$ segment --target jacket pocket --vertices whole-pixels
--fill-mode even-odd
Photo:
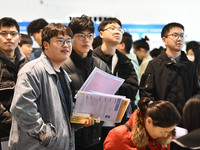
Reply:
[[[51,148],[56,140],[57,136],[56,138],[56,132],[55,128],[51,123],[47,123],[46,126],[46,136],[41,142],[41,143],[44,147]]]
[[[141,91],[142,90],[146,89],[145,90],[149,91],[153,89],[154,84],[153,79],[153,75],[151,74],[143,74],[141,79],[140,86]]]

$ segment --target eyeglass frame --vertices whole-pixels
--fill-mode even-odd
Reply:
[[[107,28],[102,31],[109,30],[112,32],[114,32],[116,30],[120,32],[122,34],[124,34],[125,30],[121,28],[118,28],[114,26],[111,26]]]
[[[178,39],[180,37],[182,39],[186,39],[184,38],[188,36],[187,35],[175,33],[171,34],[165,36],[167,39],[168,36],[172,36],[174,40],[175,39]],[[177,37],[176,38],[176,36],[177,36]]]
[[[80,35],[75,35],[76,38],[77,36],[79,40],[82,41],[86,39],[87,36],[87,39],[92,40],[94,39],[94,33],[88,33],[87,35],[83,33],[77,33]],[[89,35],[92,35],[90,38]]]
[[[62,47],[66,44],[65,43],[70,47],[72,47],[73,43],[74,43],[74,39],[69,38],[65,40],[66,39],[61,38],[57,38],[56,41],[57,41],[57,45]],[[59,39],[61,43],[62,42],[61,46],[59,43]],[[70,44],[70,45],[69,46],[69,44]]]
[[[0,35],[5,38],[10,34],[11,37],[17,37],[15,36],[19,35],[19,33],[15,31],[8,32],[4,31],[2,31],[1,33],[0,31]]]

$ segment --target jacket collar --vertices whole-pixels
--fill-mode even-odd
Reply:
[[[175,64],[168,56],[165,51],[162,51],[160,55],[159,57],[158,55],[158,59],[160,59],[164,60],[165,64],[168,65]],[[187,61],[188,62],[189,61],[185,53],[186,52],[181,51],[180,61],[178,62],[183,62]]]
[[[129,58],[122,53],[118,50],[116,48],[116,52],[118,59],[119,57],[118,62],[118,64],[122,64],[126,63],[126,62]],[[94,48],[94,53],[103,60],[106,61],[106,57],[108,57],[108,55],[105,55],[101,49],[101,46],[98,46],[95,50]],[[111,55],[110,57],[112,57]]]
[[[54,68],[51,62],[46,54],[42,53],[40,57],[40,58],[44,64],[46,66],[44,67],[47,72],[52,75],[56,75],[57,76]],[[64,69],[63,70],[61,66],[61,70],[65,73],[65,75],[67,78],[70,83],[71,81],[71,80],[68,75]]]
[[[89,50],[88,54],[86,58],[83,58],[77,54],[73,49],[71,55],[72,56],[70,56],[75,65],[79,68],[83,68],[88,65],[85,64],[91,64],[92,59],[93,61],[92,54],[92,50]]]
[[[15,53],[17,62],[21,62],[20,61],[25,59],[25,56],[21,50],[19,46],[17,46],[15,50]],[[0,58],[1,58],[7,61],[10,61],[9,57],[7,56],[0,50]]]

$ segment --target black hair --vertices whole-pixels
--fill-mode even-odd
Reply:
[[[138,40],[133,42],[133,46],[136,51],[140,49],[141,48],[143,48],[147,51],[149,51],[150,48],[148,42],[147,44],[146,40],[142,39],[143,40]]]
[[[184,32],[184,26],[182,24],[174,22],[173,22],[171,23],[170,23],[164,26],[161,32],[161,37],[166,37],[167,35],[170,31],[170,29],[177,27],[181,28]]]
[[[148,37],[147,38],[146,34],[144,38],[141,39],[147,41],[145,42],[150,41]]]
[[[161,46],[158,48],[154,48],[154,49],[150,51],[150,54],[152,58],[156,58],[157,56],[161,54],[161,52],[165,49]]]
[[[104,31],[104,29],[107,24],[118,23],[121,28],[122,26],[122,25],[120,21],[121,20],[119,20],[116,18],[107,18],[103,20],[100,24],[98,28],[98,31]]]
[[[184,127],[189,131],[187,132],[190,132],[196,129],[200,128],[200,118],[199,120],[200,116],[200,94],[196,95],[190,98],[186,103],[183,109],[183,123]]]
[[[82,17],[76,17],[72,19],[68,25],[71,29],[73,33],[73,34],[80,33],[83,31],[88,30],[91,32],[89,33],[94,33],[94,24],[92,20],[87,16],[85,15],[80,16]]]
[[[48,25],[48,23],[45,19],[42,18],[34,20],[31,22],[30,23],[27,28],[27,31],[29,35],[33,35],[35,33],[39,33],[41,29],[45,29],[43,28]]]
[[[132,35],[126,32],[123,34],[123,35],[121,43],[124,43],[125,45],[125,49],[126,53],[128,53],[129,54],[133,44]]]
[[[0,28],[3,27],[16,27],[16,28],[19,34],[20,30],[19,29],[19,25],[15,19],[8,17],[3,17],[5,18],[1,18],[0,21]]]
[[[92,45],[93,49],[94,49],[99,46],[102,45],[102,39],[98,34],[98,36],[94,38]]]
[[[49,43],[51,38],[58,36],[60,34],[65,35],[69,35],[72,39],[73,35],[73,34],[70,28],[64,24],[60,23],[52,23],[48,25],[43,29],[42,34],[42,48],[44,51],[44,44],[43,46],[44,41],[47,41]]]
[[[198,47],[199,49],[200,45],[197,41],[189,41],[191,42],[187,42],[186,45],[186,51],[189,51],[187,50],[192,49]]]
[[[33,41],[29,35],[25,34],[20,34],[21,36],[21,40],[19,44],[20,48],[23,44],[28,44],[32,45],[33,43]]]
[[[200,74],[200,47],[194,47],[191,49],[194,53],[194,57],[195,57],[194,61],[196,69],[198,73],[199,76]],[[189,51],[188,49],[187,52]]]
[[[139,100],[138,104],[140,111],[143,115],[143,119],[150,117],[153,121],[153,125],[165,128],[166,127],[170,127],[174,125],[176,125],[181,121],[181,117],[179,113],[176,108],[171,102],[162,100],[155,101],[153,102],[150,98],[144,97]]]

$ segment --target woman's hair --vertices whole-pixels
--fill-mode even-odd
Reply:
[[[179,113],[175,107],[171,102],[162,100],[155,101],[153,102],[150,98],[144,97],[139,100],[138,105],[143,118],[144,119],[150,116],[153,121],[153,125],[161,127],[170,127],[174,125],[176,125],[180,122],[181,118],[180,114]]]
[[[186,52],[187,52],[191,49],[194,53],[194,58],[195,56],[194,62],[199,76],[200,74],[200,44],[199,46],[198,42],[192,41],[190,42],[188,42],[186,48]]]
[[[183,124],[184,126],[188,131],[189,132],[198,128],[200,128],[200,94],[196,95],[189,99],[186,103],[183,109]]]

